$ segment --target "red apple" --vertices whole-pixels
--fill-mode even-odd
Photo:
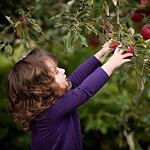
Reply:
[[[116,49],[120,44],[118,41],[112,41],[111,46],[110,44],[110,48]]]
[[[99,39],[99,37],[95,35],[91,35],[88,39],[89,43],[91,46],[98,47],[100,42]]]
[[[118,41],[112,41],[110,45],[110,47],[112,50],[111,54],[113,54],[115,50],[120,44]]]
[[[146,24],[148,25],[145,25],[141,28],[140,33],[143,37],[145,40],[150,39],[150,24]]]
[[[124,51],[123,54],[130,53],[134,55],[134,48],[132,46],[128,46],[128,47],[127,51]],[[131,56],[130,56],[126,58],[131,58]]]
[[[150,0],[141,0],[141,5],[148,5],[146,4],[150,3]]]
[[[131,20],[134,22],[141,22],[144,18],[144,17],[140,11],[136,10],[136,12],[135,10],[131,17]]]

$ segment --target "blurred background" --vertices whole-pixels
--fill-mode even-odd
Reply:
[[[8,111],[8,100],[6,95],[7,87],[7,77],[11,67],[33,48],[38,47],[54,53],[57,57],[59,61],[59,66],[66,68],[66,73],[69,74],[82,62],[102,48],[102,45],[111,38],[115,41],[121,42],[123,45],[122,49],[128,52],[132,48],[134,55],[130,64],[126,64],[114,72],[109,81],[100,91],[83,106],[78,109],[80,113],[82,132],[83,146],[84,150],[150,150],[150,63],[150,0],[60,0],[13,0],[9,1],[5,0],[1,0],[0,5],[0,144],[0,150],[27,150],[30,140],[30,134],[23,131],[13,120]],[[104,63],[108,59],[103,59]]]

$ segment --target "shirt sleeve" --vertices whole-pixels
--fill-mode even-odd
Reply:
[[[109,78],[108,74],[101,68],[99,67],[91,74],[77,87],[69,91],[63,96],[57,99],[56,103],[52,106],[49,108],[48,108],[47,112],[48,116],[52,119],[58,119],[58,118],[63,116],[68,113],[75,110],[78,107],[84,103],[91,97],[95,95],[98,91],[99,90],[103,87],[103,86],[108,80]]]
[[[80,67],[76,67],[78,68],[74,70],[76,71],[74,71],[69,75],[68,80],[70,80],[72,84],[72,89],[80,85],[84,79],[90,75],[93,71],[99,67],[103,66],[102,65],[102,63],[94,56],[92,56],[83,63],[78,66]]]

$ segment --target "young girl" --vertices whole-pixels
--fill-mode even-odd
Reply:
[[[99,51],[93,56],[92,56],[83,63],[71,74],[66,78],[65,71],[64,69],[57,66],[57,61],[55,56],[49,52],[37,49],[32,50],[28,55],[21,60],[15,64],[10,73],[8,79],[8,93],[10,104],[10,111],[13,115],[15,120],[20,123],[23,128],[31,132],[31,137],[30,150],[82,150],[82,145],[80,123],[79,117],[76,110],[79,106],[85,103],[88,99],[96,94],[103,86],[108,80],[113,71],[120,66],[126,62],[130,62],[132,60],[126,58],[129,56],[134,56],[131,54],[123,54],[123,51],[116,48],[114,53],[103,66],[100,61],[102,57],[109,52],[109,43],[106,43],[103,49]]]

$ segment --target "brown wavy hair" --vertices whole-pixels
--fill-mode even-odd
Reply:
[[[33,49],[28,55],[18,62],[15,65],[10,72],[8,78],[8,90],[9,106],[9,110],[12,114],[14,118],[14,120],[18,122],[23,129],[29,131],[30,129],[30,124],[31,120],[36,118],[39,114],[49,107],[53,105],[57,99],[57,97],[62,96],[65,92],[71,88],[71,84],[68,80],[68,87],[65,89],[61,89],[55,81],[54,76],[54,70],[56,69],[57,65],[57,60],[55,56],[49,52],[43,50],[37,49]],[[47,65],[47,62],[49,62],[50,66]]]

